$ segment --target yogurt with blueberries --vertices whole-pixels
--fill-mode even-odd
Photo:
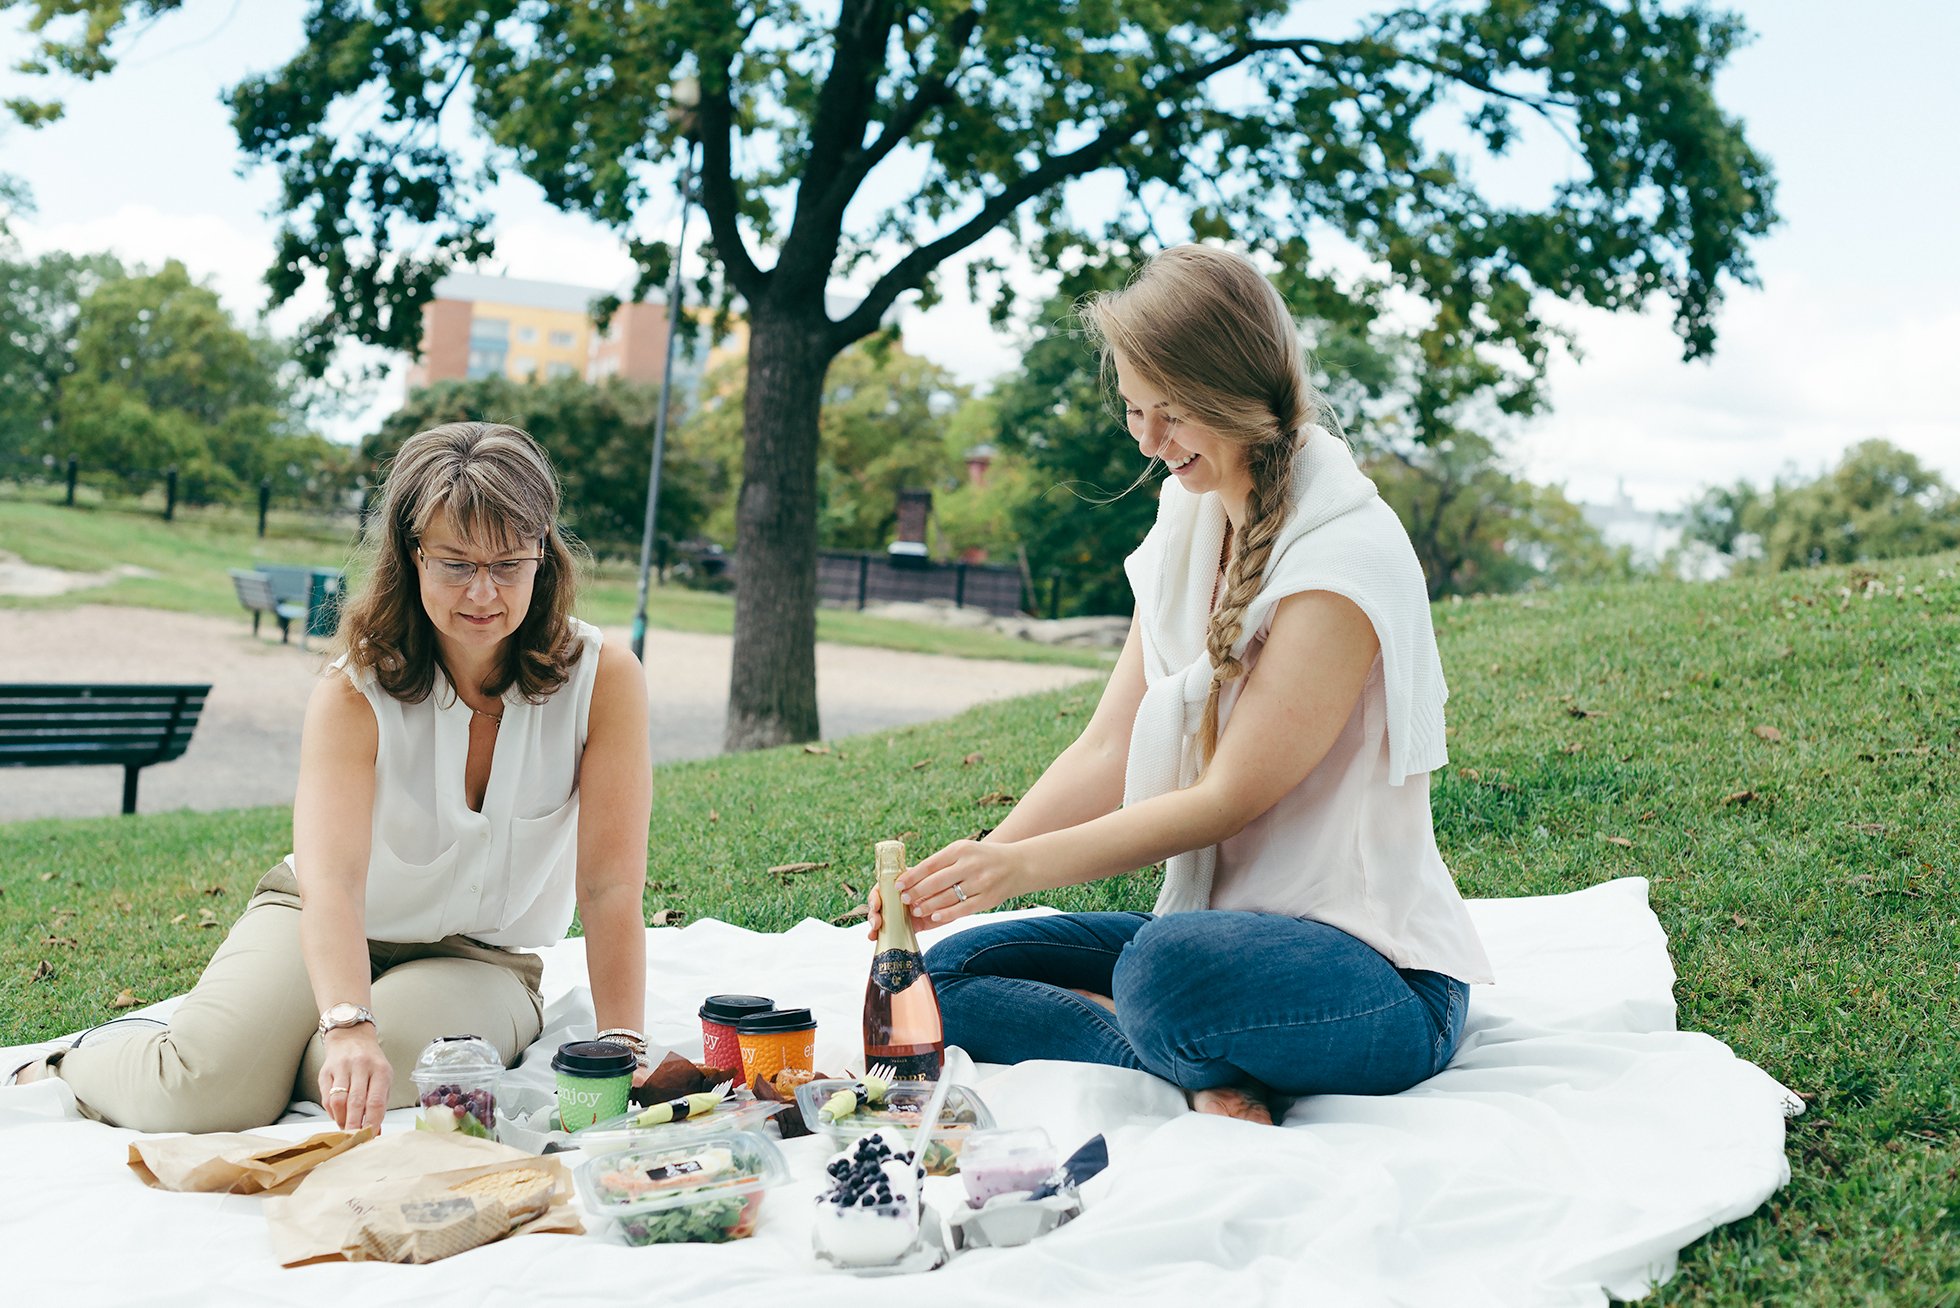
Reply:
[[[818,1251],[841,1265],[859,1267],[891,1264],[902,1258],[918,1239],[920,1228],[920,1180],[922,1173],[910,1151],[895,1151],[881,1131],[867,1134],[831,1159],[826,1169],[829,1184],[818,1197],[812,1236]]]

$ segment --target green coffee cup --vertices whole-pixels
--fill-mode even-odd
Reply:
[[[626,1112],[637,1058],[629,1048],[611,1042],[587,1041],[562,1044],[550,1063],[556,1073],[559,1116],[562,1129],[574,1133],[600,1120]]]

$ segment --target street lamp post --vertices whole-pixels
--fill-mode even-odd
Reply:
[[[657,523],[657,507],[678,337],[682,263],[694,175],[697,169],[693,114],[699,102],[699,84],[694,78],[681,78],[673,86],[668,114],[683,127],[687,144],[679,185],[681,208],[679,236],[673,250],[668,289],[668,322],[665,357],[650,465],[636,607],[632,627],[631,646],[634,656],[643,664],[650,576]]]

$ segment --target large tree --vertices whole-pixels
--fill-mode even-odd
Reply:
[[[555,204],[630,232],[695,136],[711,242],[707,290],[745,312],[751,329],[738,546],[742,561],[726,740],[739,748],[817,734],[813,642],[819,404],[826,367],[848,345],[882,329],[900,296],[934,297],[937,269],[997,231],[1038,264],[1058,266],[1109,240],[1148,245],[1160,219],[1270,255],[1307,311],[1393,283],[1426,307],[1433,339],[1499,346],[1535,374],[1549,344],[1538,291],[1616,309],[1668,297],[1688,356],[1707,353],[1725,281],[1750,279],[1747,241],[1772,223],[1767,168],[1713,97],[1713,79],[1745,33],[1732,15],[1652,0],[1433,0],[1389,6],[1345,35],[1314,30],[1314,12],[1274,0],[1115,4],[1102,0],[845,0],[821,7],[774,0],[501,0],[469,5],[422,0],[314,0],[302,50],[283,68],[238,86],[232,98],[244,150],[281,171],[287,220],[271,282],[282,300],[317,275],[331,302],[311,331],[316,362],[345,338],[413,349],[418,308],[447,267],[491,252],[487,184],[514,166]],[[12,0],[45,37],[42,64],[88,77],[106,69],[116,31],[179,0]],[[1534,204],[1500,203],[1479,186],[1475,156],[1506,151],[1530,119],[1550,126],[1575,155],[1568,178]],[[1093,210],[1068,203],[1071,183],[1095,173],[1118,180],[1130,203]],[[1357,246],[1381,275],[1338,286],[1323,251]],[[670,250],[636,243],[649,286],[666,273]],[[699,79],[698,113],[672,113],[671,91],[685,78]],[[832,314],[827,293],[840,280],[868,288],[851,309]]]

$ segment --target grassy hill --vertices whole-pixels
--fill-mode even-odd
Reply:
[[[1433,781],[1439,840],[1467,895],[1561,893],[1627,874],[1647,877],[1676,962],[1681,1027],[1713,1033],[1808,1098],[1788,1137],[1794,1179],[1759,1213],[1696,1244],[1656,1303],[1733,1304],[1960,1303],[1960,984],[1960,560],[1950,555],[1869,569],[1825,570],[1704,585],[1653,584],[1441,605],[1435,615],[1451,684],[1452,766]],[[872,841],[903,832],[918,851],[990,824],[1084,722],[1096,692],[1082,688],[977,710],[949,722],[831,743],[828,753],[789,749],[659,769],[647,905],[769,929],[859,904]],[[45,1036],[100,1019],[121,988],[147,1000],[188,987],[261,870],[287,850],[287,810],[22,823],[0,828],[0,1042]],[[1155,880],[1145,873],[1045,897],[1063,907],[1148,907]],[[766,870],[793,861],[828,865],[796,876]]]
[[[226,570],[261,562],[345,568],[353,549],[353,525],[282,512],[271,515],[266,539],[257,538],[255,513],[225,508],[179,509],[175,523],[161,520],[161,503],[84,503],[64,508],[44,490],[23,491],[0,482],[0,550],[37,565],[93,574],[133,564],[140,570],[102,585],[43,599],[0,595],[0,609],[66,607],[87,603],[149,607],[229,617],[243,615]],[[1045,646],[993,632],[895,621],[844,610],[821,609],[817,618],[818,638],[827,642],[958,656],[1097,667],[1109,664],[1111,657],[1096,651]],[[725,635],[733,631],[733,603],[730,596],[674,586],[656,587],[649,596],[649,625],[659,629]],[[629,626],[637,600],[638,560],[597,563],[585,584],[579,615],[600,625]]]

